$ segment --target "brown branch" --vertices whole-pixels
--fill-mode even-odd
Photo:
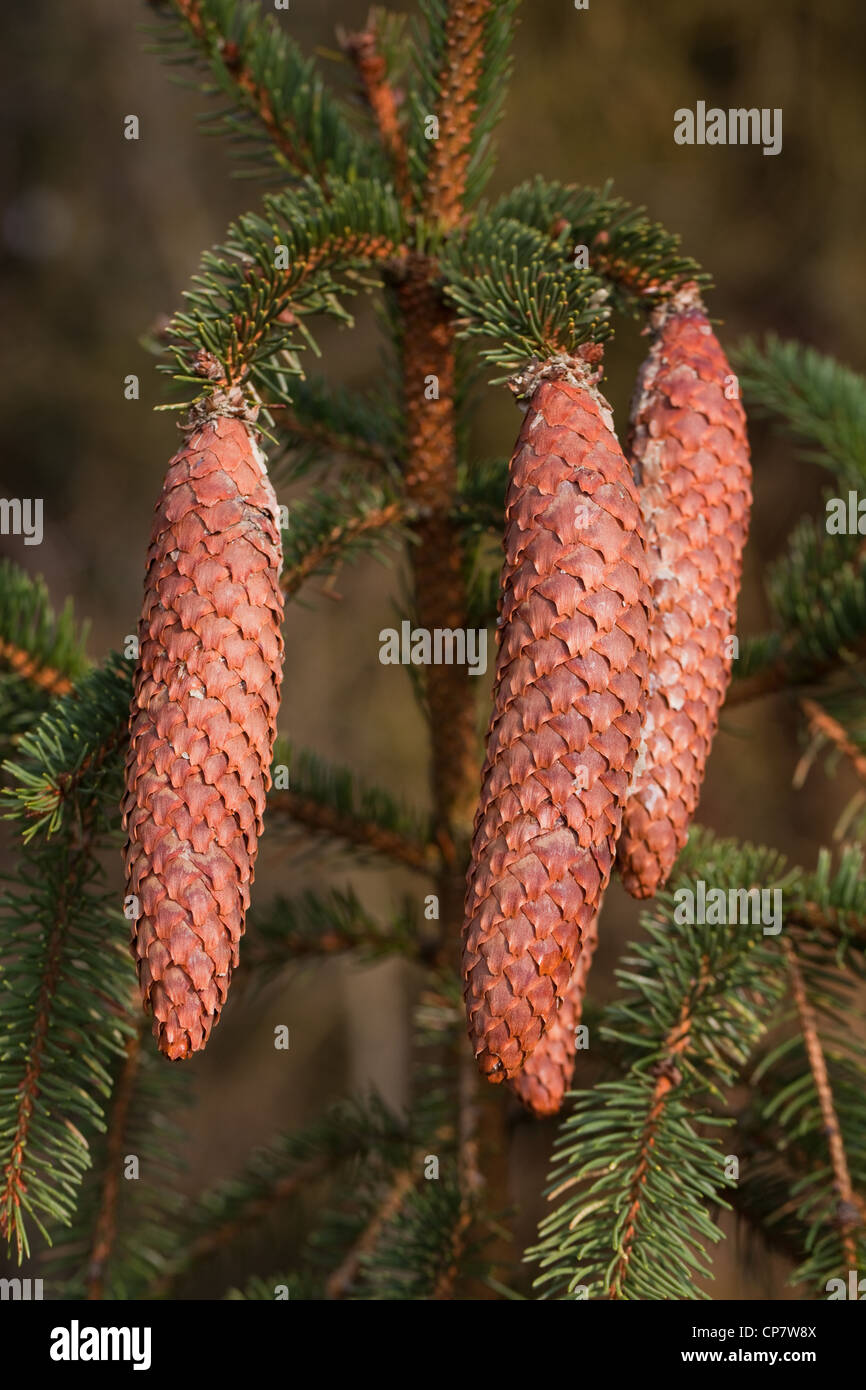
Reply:
[[[176,8],[208,58],[221,60],[223,67],[247,102],[250,112],[258,118],[268,136],[289,164],[302,173],[312,172],[313,164],[311,152],[307,149],[301,157],[297,136],[292,134],[274,112],[267,89],[258,83],[250,69],[245,63],[238,45],[216,31],[216,26],[208,23],[201,11],[200,0],[173,0]]]
[[[467,620],[467,599],[461,549],[452,518],[458,491],[455,395],[455,340],[452,316],[434,285],[435,264],[420,255],[411,258],[396,290],[403,321],[403,383],[407,444],[405,493],[418,518],[412,527],[418,543],[410,551],[418,625],[427,630],[464,628]],[[479,762],[476,738],[474,684],[465,666],[432,664],[424,671],[431,737],[431,778],[436,832],[447,854],[454,841],[455,821],[471,822],[477,788]],[[452,905],[462,920],[462,880],[458,906]]]
[[[72,681],[64,674],[55,668],[43,664],[24,650],[9,642],[0,640],[0,662],[5,662],[15,674],[53,695],[65,695],[72,689]]]
[[[137,1030],[127,1041],[125,1060],[112,1097],[112,1108],[106,1143],[105,1173],[93,1235],[86,1283],[88,1300],[103,1299],[106,1266],[113,1250],[117,1234],[117,1211],[126,1127],[140,1063],[142,1039],[141,1031]]]
[[[310,1162],[295,1172],[276,1181],[268,1193],[247,1202],[238,1216],[220,1223],[198,1237],[183,1254],[182,1263],[162,1275],[149,1287],[148,1297],[164,1297],[192,1266],[213,1253],[229,1244],[248,1229],[250,1224],[263,1218],[279,1203],[295,1194],[304,1184],[317,1178],[326,1166],[322,1163]]]
[[[363,93],[375,119],[382,143],[392,162],[398,194],[406,208],[411,204],[408,171],[408,153],[399,119],[395,95],[388,79],[386,62],[378,51],[377,35],[369,28],[364,31],[341,36],[342,45],[353,61],[358,73]]]
[[[701,971],[694,988],[683,1001],[678,1020],[665,1039],[664,1056],[655,1067],[656,1080],[641,1140],[639,1158],[630,1187],[630,1200],[622,1235],[620,1256],[611,1275],[609,1299],[619,1298],[622,1284],[627,1274],[631,1251],[636,1234],[643,1198],[643,1189],[646,1183],[658,1129],[669,1094],[680,1084],[681,1074],[676,1062],[690,1047],[694,1004],[710,980],[705,957],[701,964]]]
[[[357,1274],[363,1257],[374,1249],[384,1228],[400,1208],[406,1195],[413,1189],[415,1179],[410,1169],[399,1171],[389,1188],[382,1202],[360,1236],[339,1266],[330,1274],[325,1287],[326,1298],[341,1299],[349,1289]]]
[[[337,812],[333,808],[288,790],[270,793],[268,804],[270,811],[287,816],[309,830],[327,833],[378,853],[425,873],[434,872],[437,865],[435,848],[409,838],[396,831],[387,830],[373,822]]]
[[[819,704],[810,698],[802,697],[799,703],[813,735],[821,736],[830,742],[850,760],[859,778],[866,783],[866,757],[852,741],[844,727]]]
[[[849,1268],[857,1267],[857,1241],[854,1233],[863,1225],[863,1211],[852,1184],[826,1063],[820,1041],[817,1021],[814,1010],[808,998],[804,980],[793,944],[786,938],[782,943],[785,954],[801,1031],[822,1115],[834,1180],[833,1186],[837,1199],[836,1220],[842,1235],[843,1253]]]
[[[22,1172],[25,1162],[30,1127],[39,1091],[44,1061],[43,1055],[50,1021],[52,1004],[59,980],[67,921],[64,913],[59,909],[49,939],[45,969],[36,1005],[32,1045],[28,1053],[25,1072],[18,1089],[17,1120],[9,1157],[4,1169],[4,1181],[0,1199],[0,1237],[9,1238],[14,1226],[19,1262],[23,1252],[22,1235],[16,1223],[26,1185]]]
[[[866,655],[866,639],[861,639],[852,649],[838,653],[834,659],[817,662],[807,670],[793,671],[784,655],[751,676],[736,680],[731,685],[725,698],[725,708],[736,707],[767,695],[789,690],[794,692],[798,689],[812,684],[839,669],[843,669],[853,661],[861,659]]]
[[[43,975],[35,1003],[31,1045],[28,1051],[24,1074],[18,1088],[17,1116],[8,1159],[3,1170],[0,1194],[0,1236],[9,1239],[14,1231],[17,1254],[20,1261],[24,1248],[19,1219],[22,1198],[26,1191],[26,1180],[23,1173],[36,1101],[40,1093],[42,1076],[46,1063],[45,1051],[55,997],[61,976],[64,949],[66,945],[71,901],[80,892],[79,869],[89,851],[92,822],[92,807],[83,817],[82,835],[78,847],[67,854],[66,871],[58,881],[63,883],[57,894],[56,910],[47,945]]]
[[[491,6],[490,0],[451,0],[445,24],[445,57],[440,79],[440,95],[436,113],[438,121],[438,137],[433,143],[427,185],[427,203],[431,217],[439,220],[446,229],[453,228],[463,214],[468,170],[477,106],[476,95],[484,58],[484,28]]]
[[[450,1261],[439,1275],[430,1297],[432,1301],[444,1301],[452,1298],[473,1220],[475,1203],[487,1184],[480,1165],[478,1086],[480,1079],[474,1059],[464,1045],[457,1059],[458,1076],[458,1169],[461,1199],[457,1221],[451,1233]]]
[[[444,1301],[453,1297],[453,1290],[460,1272],[460,1263],[466,1247],[466,1239],[472,1223],[472,1214],[469,1205],[464,1202],[461,1206],[459,1216],[452,1232],[451,1249],[451,1258],[448,1266],[440,1275],[430,1296],[431,1301]]]
[[[866,952],[866,930],[862,915],[850,910],[830,907],[824,908],[813,902],[807,901],[785,912],[785,926],[794,926],[802,930],[826,932],[838,938],[843,937],[854,949]]]
[[[331,557],[338,554],[346,543],[367,532],[387,527],[400,520],[405,514],[406,509],[401,502],[392,502],[383,507],[368,512],[361,516],[355,517],[342,524],[335,525],[322,542],[307,553],[301,561],[283,571],[280,582],[286,596],[293,596],[308,578],[313,574]]]
[[[330,258],[341,256],[346,259],[400,269],[408,254],[406,246],[383,235],[363,232],[352,232],[348,229],[327,239],[311,249],[305,258],[293,262],[284,271],[286,278],[292,276],[291,292],[296,292]],[[237,352],[231,351],[227,354],[224,373],[218,376],[207,373],[218,386],[226,387],[243,379],[248,371],[248,363],[257,345],[269,331],[274,321],[290,325],[297,321],[290,304],[290,298],[288,294],[270,305],[265,315],[253,315],[261,323],[255,331],[247,332],[247,315],[237,314],[232,318],[238,339]],[[254,272],[248,271],[248,279],[254,279]],[[201,354],[197,351],[193,356],[193,362]]]
[[[360,459],[381,465],[387,461],[388,457],[387,451],[376,443],[337,433],[324,425],[303,422],[295,415],[283,413],[276,423],[280,431],[290,435],[296,435],[299,439],[323,446],[333,453],[345,453]],[[276,408],[273,403],[268,407],[272,410]]]
[[[786,690],[792,684],[789,670],[785,662],[776,662],[751,676],[732,682],[725,698],[723,709],[728,709],[742,705],[764,696]]]

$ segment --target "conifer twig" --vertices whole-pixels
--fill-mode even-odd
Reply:
[[[440,95],[437,107],[438,137],[433,143],[428,174],[427,199],[431,215],[449,229],[456,225],[463,213],[476,109],[476,95],[484,58],[484,25],[491,7],[490,0],[451,0],[445,24],[445,47],[444,66],[440,76]]]
[[[26,1158],[32,1121],[46,1063],[46,1052],[54,1002],[62,973],[64,949],[67,944],[70,910],[80,890],[82,869],[90,854],[94,807],[90,806],[83,812],[79,843],[68,851],[67,869],[57,896],[54,917],[45,953],[45,965],[35,1003],[30,1046],[22,1079],[19,1084],[14,1129],[10,1136],[8,1159],[0,1178],[0,1236],[10,1241],[14,1235],[19,1261],[26,1246],[20,1223],[21,1207],[27,1204]]]
[[[836,1218],[842,1234],[843,1248],[848,1267],[857,1268],[857,1243],[854,1233],[863,1223],[863,1214],[859,1200],[854,1191],[823,1049],[821,1045],[815,1012],[809,1000],[795,949],[789,938],[784,938],[782,944],[786,956],[796,1010],[824,1124],[824,1128],[834,1179],[834,1189],[837,1199]]]
[[[807,671],[793,672],[784,655],[751,675],[735,681],[730,685],[722,710],[749,703],[764,696],[794,690],[799,686],[809,685],[849,663],[848,653],[839,652],[835,660],[818,661]],[[866,654],[866,638],[860,640],[855,656],[859,658]]]
[[[363,440],[342,435],[330,429],[324,424],[302,422],[297,415],[287,411],[280,415],[277,426],[281,433],[297,436],[301,440],[327,449],[334,453],[342,453],[380,465],[388,459],[384,449],[371,441]],[[269,402],[269,409],[273,410],[277,408],[274,402]]]
[[[342,45],[352,59],[357,70],[365,97],[375,119],[382,143],[392,162],[397,190],[405,206],[409,206],[408,152],[399,119],[396,98],[388,78],[385,58],[379,53],[377,37],[368,20],[368,27],[363,31],[342,36]]]
[[[866,782],[866,757],[851,740],[843,726],[817,702],[811,698],[803,697],[800,701],[800,707],[813,734],[821,736],[830,742],[849,759],[857,775],[862,781]]]
[[[308,172],[309,162],[300,157],[297,133],[290,133],[275,115],[267,88],[257,82],[249,67],[245,64],[236,44],[215,32],[213,26],[207,23],[200,0],[173,0],[174,5],[206,57],[211,60],[218,57],[250,109],[260,122],[271,141],[290,164],[303,173]]]
[[[341,1263],[329,1276],[325,1288],[328,1299],[338,1300],[347,1293],[358,1271],[364,1256],[374,1249],[384,1228],[400,1208],[406,1195],[414,1187],[414,1177],[410,1168],[398,1172],[368,1224]]]
[[[690,1047],[695,998],[701,994],[709,979],[706,970],[706,960],[702,960],[702,970],[694,988],[683,1001],[678,1020],[666,1038],[662,1058],[655,1066],[656,1080],[641,1140],[639,1157],[630,1186],[630,1202],[624,1222],[620,1255],[609,1277],[609,1299],[618,1299],[622,1283],[627,1274],[631,1250],[635,1238],[646,1179],[658,1125],[668,1097],[682,1079],[676,1062]]]
[[[127,1041],[123,1066],[112,1096],[112,1107],[107,1139],[105,1159],[105,1172],[94,1229],[86,1280],[87,1296],[89,1300],[100,1300],[104,1293],[105,1270],[117,1237],[117,1211],[125,1133],[140,1063],[142,1036],[140,1027]]]
[[[312,831],[327,833],[360,847],[366,848],[426,873],[435,871],[436,857],[434,848],[412,840],[396,831],[386,829],[371,821],[344,814],[311,798],[287,790],[270,793],[268,803],[269,811],[283,814]]]
[[[181,1261],[158,1278],[149,1288],[149,1296],[161,1298],[166,1296],[191,1267],[230,1243],[248,1229],[250,1224],[261,1219],[282,1201],[295,1195],[302,1186],[318,1177],[324,1165],[314,1161],[303,1166],[293,1173],[277,1179],[268,1192],[247,1202],[241,1213],[213,1226],[191,1243],[183,1253]]]
[[[72,682],[65,674],[50,666],[42,665],[29,653],[7,641],[0,640],[0,662],[6,663],[15,674],[53,695],[65,695],[72,689]]]
[[[383,528],[401,519],[407,511],[401,502],[393,502],[381,507],[351,518],[343,524],[335,525],[329,534],[320,544],[309,551],[298,564],[283,570],[280,582],[286,597],[294,596],[308,578],[326,561],[340,552],[345,543],[367,532]]]

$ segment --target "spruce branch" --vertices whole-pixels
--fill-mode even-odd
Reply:
[[[342,106],[327,90],[313,65],[271,16],[263,15],[258,5],[230,0],[169,0],[156,12],[169,21],[156,35],[155,51],[173,65],[193,65],[199,73],[198,85],[206,96],[224,102],[204,124],[206,132],[227,137],[250,162],[250,172],[262,177],[320,176],[330,172],[350,177],[357,168],[369,166],[372,152],[355,132]]]
[[[377,551],[383,539],[394,544],[404,530],[408,515],[405,505],[382,488],[333,487],[312,491],[303,501],[292,508],[290,529],[283,536],[284,562],[281,585],[286,596],[293,597],[310,577],[334,574],[339,565],[363,552]]]
[[[111,1090],[110,1060],[122,1050],[129,1027],[125,1015],[132,971],[119,912],[102,888],[98,857],[102,844],[94,805],[84,806],[75,828],[60,833],[47,849],[39,840],[21,850],[17,875],[0,899],[0,944],[4,961],[3,981],[6,991],[0,1047],[0,1161],[2,1165],[0,1232],[16,1249],[19,1261],[29,1252],[28,1217],[50,1241],[48,1224],[70,1224],[82,1178],[90,1163],[88,1134],[100,1131],[104,1124],[104,1103]]]
[[[829,713],[823,705],[808,697],[802,697],[799,702],[801,710],[814,737],[828,742],[848,759],[860,780],[866,782],[866,756],[852,741],[842,724]]]
[[[805,517],[792,532],[786,553],[770,568],[767,587],[777,629],[760,643],[763,661],[751,662],[748,674],[734,682],[725,701],[730,708],[770,693],[814,684],[834,672],[853,669],[866,655],[866,553],[858,536],[830,536],[814,519]]]
[[[277,897],[267,910],[254,916],[250,955],[255,966],[271,975],[274,969],[310,958],[327,957],[340,953],[359,953],[363,959],[374,961],[390,955],[419,956],[422,947],[417,928],[417,913],[408,903],[384,925],[368,912],[352,889],[333,889],[324,894],[308,890],[294,898]]]
[[[815,1012],[809,1000],[795,946],[786,938],[783,943],[798,1019],[823,1122],[823,1127],[833,1172],[833,1185],[837,1203],[836,1219],[842,1238],[843,1253],[848,1268],[857,1268],[857,1245],[852,1232],[864,1224],[862,1201],[855,1195],[824,1053],[820,1039]]]
[[[363,1161],[365,1155],[375,1155],[378,1162],[397,1163],[403,1157],[406,1140],[404,1127],[376,1095],[361,1102],[343,1101],[331,1106],[319,1120],[294,1134],[278,1134],[268,1146],[256,1151],[235,1178],[220,1183],[187,1209],[178,1223],[175,1259],[147,1292],[153,1297],[166,1297],[180,1281],[215,1252],[233,1243],[253,1226],[267,1219],[277,1207],[299,1195],[317,1179]]]
[[[71,1227],[58,1233],[52,1250],[42,1257],[53,1281],[62,1279],[63,1296],[72,1299],[139,1299],[174,1252],[175,1220],[185,1204],[178,1190],[184,1138],[178,1115],[188,1094],[189,1080],[175,1069],[166,1066],[150,1045],[150,1022],[141,1014],[137,988],[135,992],[135,1030],[112,1068],[112,1095],[106,1111],[106,1129],[92,1146],[92,1166],[84,1182]],[[138,1177],[131,1181],[125,1165],[134,1156],[139,1164]]]
[[[300,379],[290,374],[285,378],[275,366],[268,374],[268,407],[275,412],[275,427],[280,445],[289,451],[304,449],[314,455],[344,454],[372,465],[379,472],[393,469],[399,455],[399,441],[387,401],[358,395],[344,389],[334,389],[312,374]],[[291,476],[300,476],[307,468],[294,465]]]
[[[459,311],[458,328],[463,337],[481,336],[492,341],[481,353],[482,360],[495,363],[510,373],[531,361],[572,353],[582,344],[602,341],[610,332],[605,290],[600,279],[587,271],[576,271],[564,254],[562,243],[511,218],[478,218],[462,236],[451,239],[440,261],[446,292]]]
[[[413,1186],[385,1219],[373,1249],[360,1253],[359,1276],[353,1288],[353,1298],[363,1300],[440,1300],[452,1297],[458,1271],[465,1278],[471,1277],[479,1246],[468,1240],[468,1221],[457,1182],[441,1175],[438,1181],[425,1183],[422,1190]]]
[[[315,345],[304,321],[310,314],[325,313],[345,321],[349,318],[339,296],[354,292],[363,282],[359,272],[401,260],[405,256],[403,212],[391,191],[368,178],[346,183],[334,178],[319,186],[308,180],[296,189],[265,197],[261,214],[247,213],[230,226],[223,246],[204,254],[199,272],[186,296],[186,308],[175,315],[165,333],[176,362],[176,379],[195,383],[200,391],[225,390],[248,379],[267,396],[268,383],[274,373],[284,384],[290,375],[302,375],[297,350]]]
[[[700,962],[700,971],[692,992],[683,1001],[678,1019],[664,1041],[661,1057],[654,1063],[652,1069],[655,1079],[643,1128],[639,1141],[636,1161],[629,1184],[628,1199],[617,1257],[609,1276],[610,1299],[622,1297],[645,1200],[645,1188],[659,1135],[668,1098],[683,1079],[677,1063],[689,1048],[693,1014],[696,1002],[709,983],[706,957]]]
[[[25,844],[35,836],[51,836],[79,814],[80,806],[95,801],[115,805],[119,794],[119,756],[125,743],[131,687],[130,664],[113,653],[102,666],[87,673],[67,696],[53,703],[19,742],[16,761],[3,763],[11,784],[0,797],[6,819],[16,820]]]
[[[835,361],[797,342],[782,340],[770,333],[761,348],[753,339],[745,339],[734,352],[734,362],[739,368],[741,387],[750,407],[779,419],[786,431],[805,446],[805,457],[833,471],[839,480],[856,487],[866,480],[866,379]]]
[[[624,1076],[579,1094],[557,1141],[557,1158],[551,1177],[550,1198],[560,1204],[541,1222],[538,1244],[527,1253],[542,1268],[536,1283],[544,1297],[576,1297],[584,1286],[590,1298],[703,1298],[697,1280],[711,1273],[705,1248],[721,1236],[710,1210],[724,1204],[728,1185],[720,1143],[711,1133],[731,1121],[710,1108],[724,1100],[774,1016],[782,994],[776,955],[757,929],[734,922],[724,926],[680,920],[677,893],[699,878],[721,889],[799,883],[775,851],[721,841],[694,830],[677,866],[677,876],[642,919],[646,937],[630,948],[618,973],[622,993],[606,1010],[602,1037],[617,1049]]]
[[[374,11],[365,30],[341,36],[341,42],[344,49],[350,56],[356,68],[364,96],[374,118],[380,139],[390,161],[397,191],[404,206],[409,206],[411,195],[409,183],[408,152],[401,124],[394,90],[389,80],[386,60],[379,50],[379,42],[375,24],[377,16]]]
[[[445,230],[455,225],[464,209],[476,201],[491,170],[491,137],[501,112],[511,70],[510,46],[517,0],[421,0],[422,25],[416,26],[414,37],[414,71],[409,93],[410,122],[409,133],[410,170],[418,208],[432,208],[433,216]]]
[[[140,1030],[127,1038],[123,1064],[113,1092],[106,1138],[106,1161],[98,1209],[93,1227],[92,1244],[87,1266],[87,1298],[93,1301],[104,1297],[106,1267],[113,1251],[117,1236],[118,1201],[127,1125],[141,1059],[142,1039]]]
[[[427,198],[432,217],[449,230],[462,216],[477,104],[477,94],[484,57],[485,25],[492,7],[491,0],[452,0],[447,6],[441,43],[442,54],[436,115],[439,135],[432,143],[427,185]]]
[[[425,825],[402,804],[380,789],[367,786],[348,769],[332,765],[306,750],[294,750],[278,745],[275,761],[289,763],[292,788],[271,791],[268,801],[269,813],[286,816],[307,831],[328,834],[362,851],[373,852],[426,873],[436,868],[436,854]]]
[[[706,289],[710,281],[694,259],[682,255],[679,238],[646,216],[646,210],[612,196],[610,184],[599,190],[547,181],[539,176],[498,199],[486,214],[493,224],[500,219],[516,221],[559,244],[564,263],[570,264],[580,250],[585,247],[584,268],[601,279],[610,288],[612,304],[621,311],[632,312],[637,308],[651,308],[689,280]]]
[[[357,1278],[361,1266],[365,1258],[372,1254],[387,1225],[396,1217],[408,1193],[414,1188],[415,1178],[411,1169],[405,1169],[398,1172],[377,1209],[357,1240],[337,1268],[329,1275],[325,1287],[326,1296],[334,1301],[345,1296]]]
[[[87,665],[84,649],[88,629],[86,625],[78,628],[70,601],[58,615],[53,610],[46,585],[40,577],[34,578],[7,559],[0,562],[0,666],[6,667],[20,680],[31,684],[47,695],[67,694],[73,683],[83,675]]]

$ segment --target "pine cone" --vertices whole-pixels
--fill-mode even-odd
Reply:
[[[149,550],[130,725],[123,818],[128,837],[124,855],[130,894],[137,895],[141,911],[133,929],[133,944],[145,1006],[153,1013],[160,1051],[177,1060],[203,1048],[225,1001],[243,930],[270,772],[282,667],[281,542],[276,501],[262,453],[242,420],[215,415],[198,428],[171,461],[157,507]]]
[[[730,640],[736,624],[736,605],[751,501],[749,452],[744,411],[738,397],[728,399],[724,385],[735,380],[694,288],[690,286],[653,314],[654,343],[640,373],[633,402],[630,451],[645,519],[655,614],[651,631],[651,662],[644,733],[617,857],[626,889],[637,898],[651,897],[666,881],[687,837],[731,672]]]
[[[595,376],[577,359],[557,360],[523,378],[533,392],[512,460],[506,508],[505,554],[494,704],[469,868],[464,935],[464,973],[469,1029],[482,1070],[496,1083],[519,1072],[565,1000],[573,967],[611,871],[614,848],[637,749],[648,656],[649,595],[640,511],[631,474],[614,433],[609,406],[594,388]]]
[[[561,1006],[523,1068],[509,1083],[520,1100],[538,1116],[550,1116],[559,1112],[573,1073],[576,1048],[576,1030],[580,1023],[587,979],[598,940],[599,909],[593,917],[583,939],[579,956]]]

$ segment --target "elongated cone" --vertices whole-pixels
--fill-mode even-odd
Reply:
[[[581,358],[558,359],[528,372],[519,384],[531,396],[512,460],[506,507],[505,552],[494,702],[468,876],[463,961],[469,1030],[482,1071],[495,1083],[521,1070],[566,997],[574,963],[608,880],[639,739],[643,690],[647,670],[649,598],[640,512],[631,473],[614,433],[609,407],[595,387],[597,376]]]
[[[576,963],[562,1005],[522,1069],[509,1083],[520,1100],[538,1116],[550,1116],[559,1112],[566,1091],[571,1083],[576,1053],[576,1031],[580,1023],[587,979],[598,940],[599,908],[592,920],[582,942],[580,954]]]
[[[617,850],[622,880],[633,897],[650,898],[666,881],[687,837],[731,673],[732,641],[751,500],[751,471],[745,419],[734,377],[693,287],[688,287],[654,313],[652,347],[639,375],[632,407],[630,454],[645,516],[654,608],[646,717],[639,759]]]
[[[157,509],[148,556],[130,729],[123,814],[128,837],[124,853],[129,892],[139,898],[140,914],[133,927],[133,945],[145,1007],[153,1013],[159,1049],[171,1059],[183,1059],[203,1048],[224,1004],[243,931],[270,773],[282,668],[281,539],[276,501],[261,452],[244,420],[215,414],[198,427],[170,463]]]

